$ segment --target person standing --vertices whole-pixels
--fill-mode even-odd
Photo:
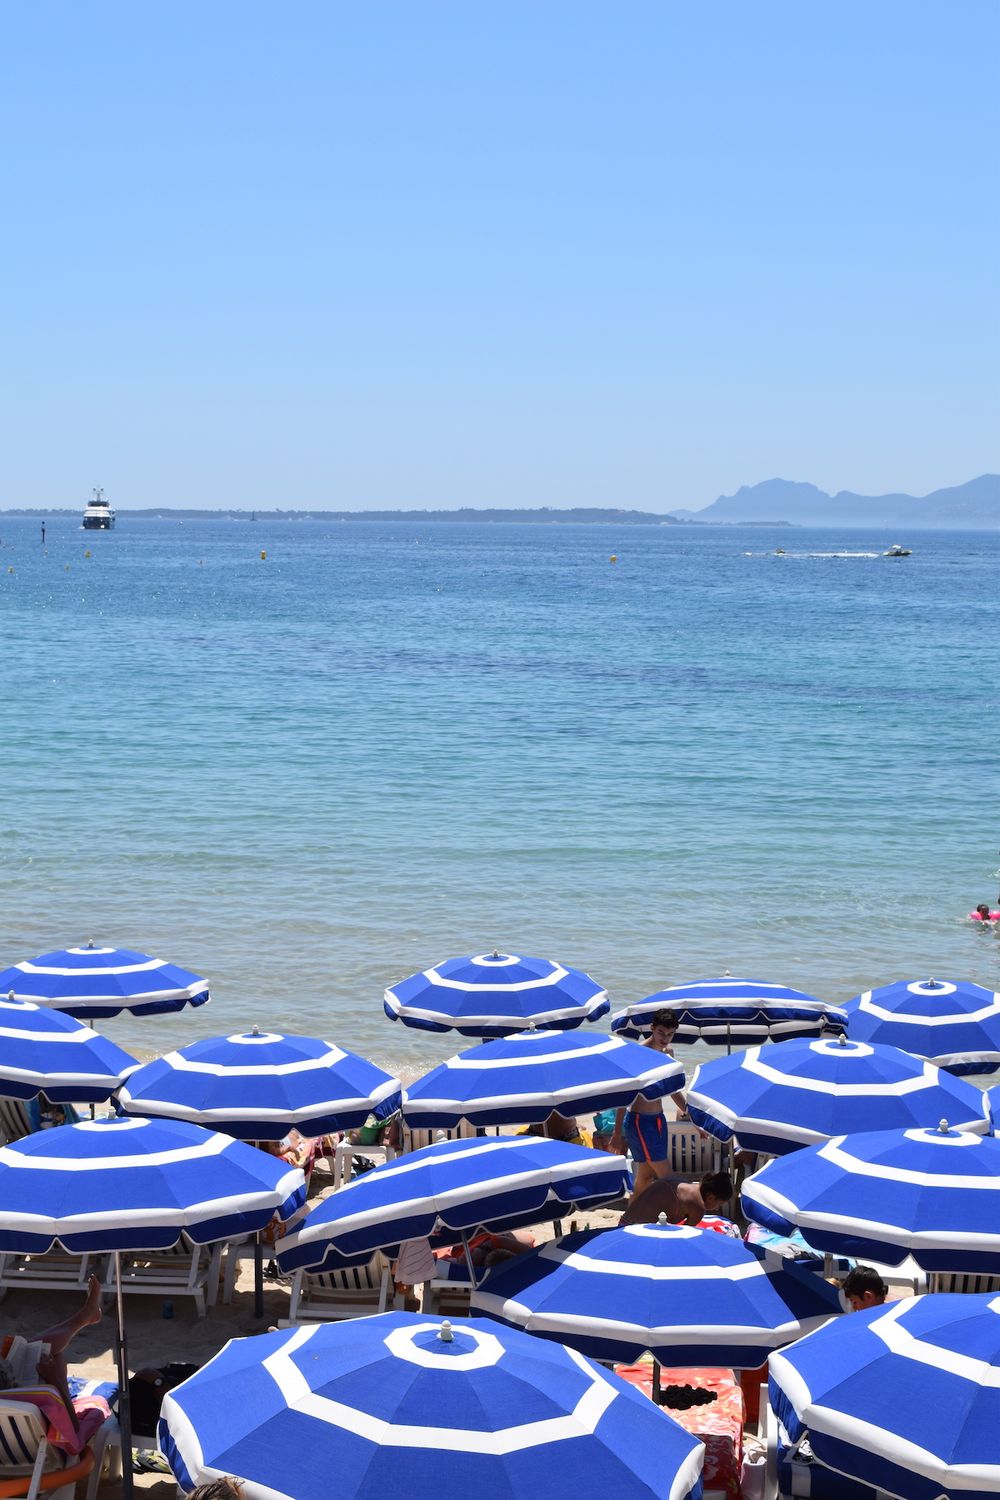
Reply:
[[[628,1109],[619,1109],[616,1114],[615,1128],[611,1141],[611,1150],[622,1154],[626,1146],[632,1156],[634,1167],[634,1183],[630,1204],[656,1178],[665,1178],[670,1172],[667,1127],[661,1099],[649,1100],[639,1093]],[[672,1041],[677,1028],[677,1015],[671,1010],[665,1009],[655,1013],[651,1021],[650,1036],[641,1044],[667,1056],[672,1056]],[[685,1096],[679,1091],[672,1095],[679,1119],[687,1117]]]

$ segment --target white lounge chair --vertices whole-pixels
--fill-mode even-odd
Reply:
[[[92,1473],[95,1466],[99,1469],[113,1419],[108,1419],[82,1454],[68,1455],[47,1440],[48,1422],[42,1411],[30,1402],[0,1398],[0,1494],[31,1500],[44,1493],[51,1500],[73,1500],[77,1481]],[[60,1400],[58,1393],[52,1390],[53,1399]]]
[[[194,1298],[199,1318],[205,1316],[207,1308],[213,1306],[217,1300],[224,1241],[206,1246],[195,1246],[184,1237],[174,1248],[145,1252],[126,1252],[121,1257],[122,1292],[165,1297],[190,1297]],[[102,1284],[102,1291],[111,1293],[115,1290],[114,1264],[109,1262]]]
[[[303,1321],[336,1320],[385,1312],[390,1303],[396,1305],[389,1260],[380,1252],[376,1252],[371,1261],[362,1266],[327,1272],[296,1271],[292,1284],[288,1318],[280,1320],[279,1326],[288,1327]]]
[[[706,1173],[720,1170],[722,1162],[722,1145],[715,1138],[702,1132],[697,1126],[681,1121],[671,1120],[667,1128],[667,1136],[671,1176],[680,1180],[698,1181]]]
[[[32,1132],[32,1126],[27,1111],[26,1103],[22,1100],[4,1097],[0,1097],[0,1143],[5,1144],[22,1138]]]
[[[401,1154],[412,1152],[439,1141],[463,1138],[476,1138],[476,1127],[467,1120],[462,1119],[456,1127],[435,1130],[419,1128],[412,1129],[404,1123],[402,1127],[402,1137]]]
[[[997,1293],[1000,1289],[1000,1277],[983,1274],[963,1273],[929,1273],[927,1280],[927,1290],[932,1293],[940,1292],[949,1293]],[[889,1276],[894,1273],[890,1269]]]
[[[56,1249],[45,1253],[29,1254],[11,1252],[0,1254],[0,1300],[13,1288],[72,1291],[81,1294],[86,1292],[90,1274],[98,1274],[104,1278],[107,1256],[75,1255]]]

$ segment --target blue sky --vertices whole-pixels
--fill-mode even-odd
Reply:
[[[678,3],[668,0],[302,0],[288,7],[252,0],[32,1],[0,16],[0,110],[5,141],[0,506],[78,504],[98,482],[120,508],[154,505],[350,508],[522,505],[704,506],[719,493],[778,474],[834,489],[926,491],[998,467],[1000,9],[994,0]]]

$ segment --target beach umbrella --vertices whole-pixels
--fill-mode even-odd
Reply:
[[[123,1050],[71,1016],[16,1000],[0,1000],[0,1096],[28,1100],[43,1092],[51,1102],[98,1102],[107,1100],[139,1063]]]
[[[284,1271],[333,1269],[367,1262],[378,1249],[391,1252],[405,1240],[434,1237],[449,1245],[480,1230],[506,1230],[554,1219],[619,1199],[629,1191],[630,1179],[625,1158],[554,1140],[525,1136],[449,1140],[433,1144],[379,1166],[351,1182],[316,1207],[277,1246],[278,1261]]]
[[[442,1064],[406,1089],[403,1111],[411,1125],[450,1128],[464,1118],[479,1126],[542,1122],[553,1109],[571,1117],[580,1112],[630,1105],[638,1093],[651,1100],[684,1088],[685,1069],[671,1057],[625,1039],[578,1032],[527,1031],[472,1047]]]
[[[0,972],[0,994],[67,1012],[79,1018],[112,1017],[124,1012],[138,1016],[176,1011],[187,1005],[197,1006],[209,1002],[208,981],[174,965],[131,950],[96,947],[91,943],[84,947],[54,951],[20,963]]]
[[[29,1136],[0,1148],[0,1251],[41,1254],[58,1245],[70,1253],[114,1253],[117,1288],[119,1380],[123,1405],[119,1408],[127,1492],[131,1493],[130,1440],[127,1399],[128,1372],[120,1265],[121,1251],[169,1249],[184,1235],[199,1245],[262,1229],[276,1213],[285,1219],[305,1203],[305,1184],[302,1172],[233,1138],[186,1123],[120,1117],[61,1126]]]
[[[983,1133],[989,1128],[983,1091],[895,1047],[862,1043],[841,1037],[756,1047],[699,1066],[686,1097],[690,1120],[724,1142],[734,1138],[739,1148],[779,1156],[843,1133],[920,1127],[945,1116],[961,1128]]]
[[[723,978],[702,980],[666,988],[612,1015],[612,1032],[627,1036],[642,1036],[648,1033],[654,1013],[665,1008],[673,1011],[679,1020],[674,1042],[737,1046],[747,1046],[765,1042],[818,1036],[824,1030],[843,1030],[847,1020],[842,1010],[804,992],[771,983],[733,977],[727,974]]]
[[[597,1495],[622,1500],[696,1500],[701,1494],[702,1444],[627,1382],[567,1349],[476,1318],[454,1324],[405,1313],[387,1313],[333,1324],[306,1326],[230,1341],[210,1363],[163,1398],[159,1444],[184,1490],[223,1474],[239,1478],[245,1500],[326,1500],[334,1492],[345,1500],[381,1500],[404,1489],[410,1500],[459,1500],[496,1495],[508,1500],[565,1500]]]
[[[843,1311],[838,1291],[816,1274],[712,1230],[663,1223],[572,1233],[499,1265],[473,1290],[472,1309],[545,1338],[558,1340],[592,1358],[630,1364],[646,1353],[671,1366],[705,1365],[757,1369],[773,1351]]]
[[[986,1294],[933,1294],[875,1307],[833,1322],[769,1359],[771,1407],[794,1443],[806,1435],[816,1459],[828,1468],[905,1500],[985,1500],[1000,1493],[1000,1298]]]
[[[127,1114],[186,1120],[247,1140],[281,1140],[293,1127],[312,1137],[357,1127],[373,1112],[385,1117],[398,1109],[401,1095],[399,1081],[359,1056],[319,1039],[258,1031],[256,1027],[250,1033],[197,1041],[137,1069],[119,1095],[119,1104]]]
[[[984,1074],[1000,1070],[1000,995],[979,985],[962,981],[944,981],[933,978],[921,981],[902,981],[865,992],[847,1002],[845,1008],[851,1040],[890,1044],[925,1058],[955,1074]]]
[[[532,1026],[567,1030],[605,1015],[610,1007],[605,991],[588,975],[549,960],[495,952],[451,959],[401,981],[384,992],[385,1015],[410,1027],[439,1032],[453,1030],[472,1038],[505,1036]]]
[[[796,1225],[812,1246],[821,1251],[897,1265],[910,1254],[926,1272],[1000,1274],[1000,1138],[949,1129],[944,1121],[938,1128],[839,1135],[819,1146],[803,1148],[770,1162],[742,1185],[742,1204],[747,1217],[782,1235]]]

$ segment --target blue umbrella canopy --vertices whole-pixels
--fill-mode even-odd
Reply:
[[[930,979],[919,981],[901,981],[865,992],[846,1003],[850,1037],[854,1040],[893,1045],[925,1058],[955,1074],[983,1074],[1000,1070],[1000,994],[970,982]]]
[[[1000,1492],[1000,1298],[973,1294],[933,1294],[879,1306],[831,1323],[770,1359],[771,1406],[794,1442],[806,1434],[817,1460],[835,1471],[908,1500],[986,1500]]]
[[[200,1245],[265,1227],[276,1212],[285,1219],[306,1200],[303,1173],[233,1138],[182,1122],[119,1118],[66,1125],[31,1135],[0,1148],[0,1251],[43,1253],[58,1244],[71,1253],[170,1248],[184,1234]]]
[[[119,1103],[127,1114],[187,1120],[247,1140],[280,1140],[293,1126],[312,1136],[361,1126],[371,1112],[388,1115],[400,1106],[400,1082],[355,1054],[318,1039],[254,1031],[250,1033],[198,1041],[137,1069],[119,1095]]]
[[[672,1009],[679,1020],[674,1042],[740,1046],[819,1035],[824,1030],[841,1030],[847,1025],[844,1011],[804,992],[773,983],[727,976],[720,979],[708,979],[669,987],[613,1014],[612,1031],[625,1036],[644,1036],[649,1030],[653,1015],[659,1010]]]
[[[747,1217],[782,1235],[797,1226],[817,1250],[896,1265],[910,1254],[924,1270],[1000,1274],[1000,1138],[950,1130],[943,1121],[939,1128],[876,1132],[836,1137],[820,1146],[804,1148],[769,1163],[743,1184],[742,1203]]]
[[[139,1063],[123,1050],[71,1016],[16,1000],[1,1000],[0,1005],[0,1096],[27,1100],[43,1091],[52,1102],[98,1102],[107,1100]]]
[[[368,1261],[377,1249],[388,1250],[406,1240],[436,1236],[445,1244],[481,1229],[510,1229],[561,1217],[566,1211],[580,1212],[621,1197],[629,1190],[630,1180],[625,1158],[549,1139],[521,1136],[443,1141],[398,1158],[356,1179],[313,1209],[277,1247],[279,1263],[284,1271],[326,1269]]]
[[[449,1128],[463,1118],[481,1126],[542,1121],[552,1109],[573,1117],[577,1112],[629,1105],[638,1093],[651,1100],[684,1088],[685,1070],[673,1058],[621,1038],[575,1032],[529,1031],[507,1038],[482,1043],[448,1060],[407,1088],[403,1113],[414,1125]]]
[[[411,1500],[465,1500],[498,1495],[507,1500],[581,1500],[581,1496],[613,1496],[617,1500],[699,1500],[703,1445],[632,1386],[569,1350],[475,1318],[452,1326],[405,1313],[389,1313],[332,1325],[309,1326],[232,1341],[196,1375],[168,1393],[163,1404],[158,1441],[184,1489],[225,1473],[241,1479],[246,1500],[327,1500],[334,1491],[346,1500],[381,1500],[404,1489]]]
[[[895,1047],[862,1043],[843,1038],[788,1042],[751,1049],[700,1065],[686,1097],[691,1121],[725,1142],[735,1137],[740,1148],[779,1156],[843,1133],[921,1127],[946,1117],[960,1128],[985,1133],[988,1124],[983,1091]]]
[[[187,1005],[199,1006],[209,1000],[208,981],[178,967],[135,951],[90,945],[54,951],[20,963],[0,972],[0,994],[65,1011],[79,1018],[112,1017],[124,1012],[140,1015],[177,1011]]]
[[[438,1032],[454,1030],[465,1036],[492,1037],[507,1035],[531,1026],[570,1029],[605,1015],[610,1007],[605,991],[589,975],[548,960],[496,952],[450,959],[406,979],[384,991],[385,1015],[410,1027]]]
[[[571,1234],[498,1266],[473,1290],[472,1309],[530,1333],[560,1341],[595,1359],[631,1363],[647,1351],[661,1362],[679,1366],[704,1364],[757,1369],[774,1349],[802,1335],[844,1310],[838,1292],[822,1278],[715,1231],[658,1223]]]

